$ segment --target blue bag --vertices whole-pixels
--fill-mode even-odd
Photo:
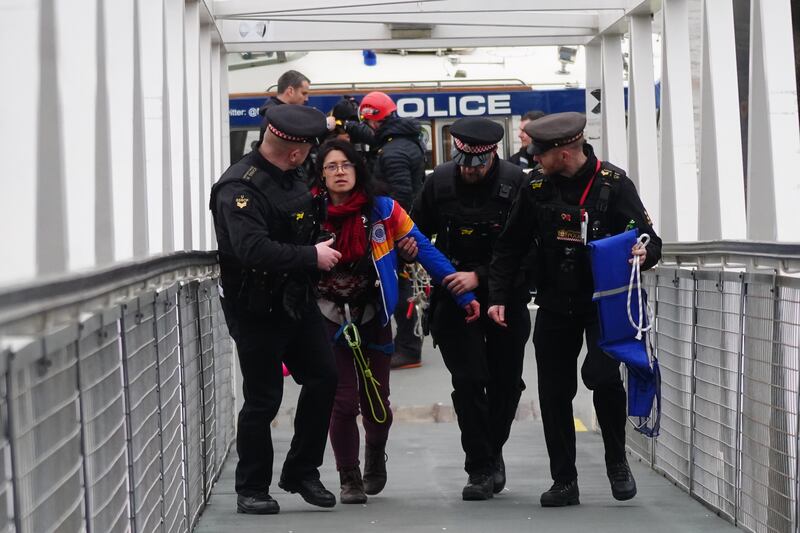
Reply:
[[[631,257],[631,250],[638,240],[638,230],[633,229],[617,235],[588,243],[595,290],[593,298],[597,305],[600,329],[599,347],[610,356],[626,365],[628,380],[628,416],[638,418],[638,423],[633,423],[636,430],[650,437],[659,435],[661,399],[660,389],[661,379],[657,357],[648,353],[647,335],[642,333],[649,328],[647,313],[647,299],[643,288],[639,291],[638,280],[634,280],[632,290],[637,296],[629,301],[629,287],[633,267],[628,261]],[[654,425],[647,427],[652,413]],[[631,322],[641,326],[638,330]]]

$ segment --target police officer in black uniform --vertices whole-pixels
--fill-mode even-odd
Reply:
[[[635,497],[636,485],[625,456],[626,395],[620,375],[619,364],[598,347],[599,326],[595,305],[592,301],[593,285],[586,242],[620,233],[632,226],[651,235],[647,248],[634,247],[632,260],[642,261],[642,270],[654,266],[660,258],[661,244],[634,186],[623,170],[596,157],[591,146],[584,141],[585,116],[579,113],[558,113],[541,118],[527,125],[533,154],[540,167],[532,172],[530,183],[522,189],[503,232],[498,238],[490,271],[489,315],[499,324],[510,324],[506,302],[513,290],[509,282],[532,241],[538,242],[538,293],[535,301],[539,305],[533,336],[537,365],[540,403],[553,486],[540,497],[542,506],[577,505],[579,500],[575,459],[575,434],[572,404],[577,388],[576,362],[586,334],[588,354],[581,370],[582,380],[593,393],[593,402],[604,441],[606,466],[614,499],[625,500]]]
[[[485,500],[500,492],[505,484],[505,469],[502,454],[524,385],[521,377],[525,345],[530,331],[530,316],[526,304],[529,299],[523,274],[510,274],[509,282],[518,289],[503,300],[511,328],[503,328],[484,318],[470,324],[463,323],[463,311],[438,286],[432,294],[430,312],[430,331],[452,376],[452,397],[460,428],[462,445],[466,455],[465,469],[469,477],[462,493],[463,500]],[[454,143],[453,160],[438,166],[426,181],[412,211],[412,216],[421,231],[428,236],[436,234],[436,247],[446,255],[458,271],[444,279],[443,285],[457,294],[474,290],[479,301],[487,301],[489,265],[495,240],[501,231],[518,190],[527,182],[520,167],[499,158],[495,152],[504,132],[502,126],[488,119],[471,117],[457,120],[450,128]]]
[[[326,131],[325,116],[316,109],[286,103],[269,109],[267,131],[261,145],[229,168],[212,188],[210,205],[215,225],[221,274],[221,301],[230,333],[236,343],[243,379],[244,403],[238,417],[236,485],[238,512],[258,514],[273,514],[279,511],[278,503],[269,496],[273,458],[270,424],[278,412],[283,392],[282,359],[302,388],[295,418],[295,433],[282,470],[279,486],[292,493],[298,492],[309,503],[324,507],[335,506],[335,498],[320,482],[318,468],[322,462],[337,381],[336,366],[321,314],[312,291],[318,270],[331,270],[341,255],[331,247],[332,240],[316,243],[321,211],[313,205],[311,194],[298,177],[297,170],[306,158],[313,142]]]

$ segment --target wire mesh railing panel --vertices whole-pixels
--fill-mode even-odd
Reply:
[[[692,379],[692,358],[694,281],[690,272],[678,270],[659,273],[657,290],[658,310],[656,321],[656,341],[662,378],[662,410],[661,433],[655,448],[655,465],[687,490],[690,486],[691,409]]]
[[[695,345],[695,418],[693,430],[693,472],[692,489],[697,496],[727,515],[731,520],[735,519],[738,424],[738,375],[740,370],[741,308],[741,279],[734,273],[723,278],[716,272],[696,272],[697,283]]]
[[[232,375],[232,347],[219,302],[212,263],[202,263],[198,272],[182,254],[175,259],[178,271],[141,284],[141,272],[164,274],[169,258],[156,258],[151,264],[120,267],[118,286],[112,271],[75,283],[74,291],[83,291],[93,281],[111,288],[107,299],[82,300],[62,283],[56,287],[68,302],[79,302],[68,311],[47,307],[47,286],[37,290],[39,311],[21,323],[5,324],[0,342],[0,434],[0,532],[183,532],[192,531],[206,503],[234,435]],[[46,333],[31,333],[57,321]],[[21,301],[29,288],[11,296]],[[116,304],[120,295],[128,300]]]
[[[215,389],[215,365],[213,332],[215,317],[212,308],[212,300],[217,298],[216,280],[208,279],[201,282],[198,287],[198,298],[201,354],[200,360],[201,368],[203,415],[203,440],[204,446],[205,484],[204,489],[207,500],[212,489],[216,470],[216,461],[215,448],[216,444]]]
[[[12,358],[10,365],[9,413],[13,455],[12,460],[15,465],[16,514],[20,531],[35,533],[84,531],[84,492],[82,486],[82,472],[81,433],[78,390],[77,325],[72,325],[35,340],[27,349],[23,349]]]
[[[205,505],[204,490],[203,438],[204,434],[203,421],[201,355],[197,282],[192,282],[181,286],[178,297],[181,343],[182,349],[181,353],[183,372],[183,384],[185,439],[186,494],[189,526],[192,529]]]
[[[164,529],[169,532],[188,531],[185,509],[183,467],[183,443],[180,348],[180,338],[177,306],[178,284],[157,293],[155,301],[155,314],[156,336],[159,370],[161,425],[162,478],[164,510]]]
[[[233,368],[233,344],[230,338],[217,290],[215,289],[216,296],[211,300],[214,322],[213,332],[215,371],[215,413],[216,427],[215,454],[217,461],[217,466],[214,478],[218,477],[224,465],[224,460],[234,439],[235,431]]]
[[[0,533],[9,533],[15,531],[13,512],[13,491],[11,461],[11,450],[7,431],[1,431],[0,436]],[[9,428],[8,412],[7,367],[8,351],[0,351],[0,427]]]
[[[149,292],[123,306],[124,359],[130,430],[129,439],[133,496],[136,531],[154,531],[160,527],[163,514],[161,492],[161,446],[158,360],[156,350],[154,305],[155,293]]]
[[[84,483],[88,502],[87,525],[90,530],[108,532],[125,531],[130,527],[129,512],[127,451],[122,363],[119,328],[119,309],[114,309],[103,313],[98,313],[81,322],[80,337],[78,344],[79,366],[79,382],[84,440],[85,476]]]
[[[774,276],[748,275],[745,305],[742,416],[741,502],[738,521],[745,527],[755,531],[793,531],[795,508],[798,381],[797,338],[797,290],[776,288]],[[784,344],[786,339],[793,340],[793,345]],[[785,300],[790,290],[792,299]],[[792,317],[794,324],[784,321]]]

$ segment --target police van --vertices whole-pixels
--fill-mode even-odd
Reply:
[[[519,118],[529,111],[538,110],[548,113],[568,111],[588,112],[586,136],[589,141],[599,135],[599,90],[592,90],[587,100],[585,85],[585,58],[581,47],[530,47],[486,49],[450,50],[445,54],[392,54],[385,50],[377,54],[377,66],[365,67],[359,52],[345,51],[284,53],[278,63],[276,58],[240,57],[232,54],[229,60],[230,96],[231,161],[238,160],[257,138],[261,119],[258,109],[267,98],[276,94],[275,83],[282,72],[291,69],[297,70],[312,79],[308,104],[327,114],[343,95],[353,96],[358,102],[367,93],[377,90],[387,93],[396,103],[398,116],[416,118],[422,125],[428,153],[426,159],[429,169],[450,159],[451,145],[449,127],[458,117],[481,116],[498,122],[505,128],[505,136],[497,152],[504,160],[519,150]],[[252,92],[259,85],[268,89],[263,92]],[[565,60],[565,49],[570,52]]]
[[[421,87],[419,82],[405,86],[383,86],[376,84],[327,87],[314,84],[307,104],[328,114],[343,95],[353,96],[358,102],[366,93],[377,90],[387,93],[396,103],[398,116],[415,118],[421,123],[427,151],[426,158],[429,168],[449,160],[451,150],[450,125],[458,118],[470,116],[482,116],[497,122],[507,131],[497,153],[505,160],[519,148],[517,136],[520,117],[530,110],[539,110],[549,113],[565,111],[583,111],[585,107],[585,91],[579,88],[533,89],[519,81],[498,81],[480,85],[462,85],[437,82],[431,87]],[[257,137],[262,117],[258,113],[259,108],[267,98],[276,94],[272,92],[231,94],[229,103],[232,161],[239,159]]]

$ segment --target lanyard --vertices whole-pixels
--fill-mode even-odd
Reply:
[[[589,220],[588,213],[583,207],[584,204],[589,192],[593,185],[595,178],[601,167],[601,161],[597,159],[595,171],[589,181],[581,197],[579,206],[581,214],[581,239],[584,245],[587,243],[588,233],[588,224]]]
[[[596,168],[594,172],[581,197],[579,207],[583,207],[584,203],[592,186],[596,176],[600,169],[601,165],[601,161],[598,159],[596,163]]]

